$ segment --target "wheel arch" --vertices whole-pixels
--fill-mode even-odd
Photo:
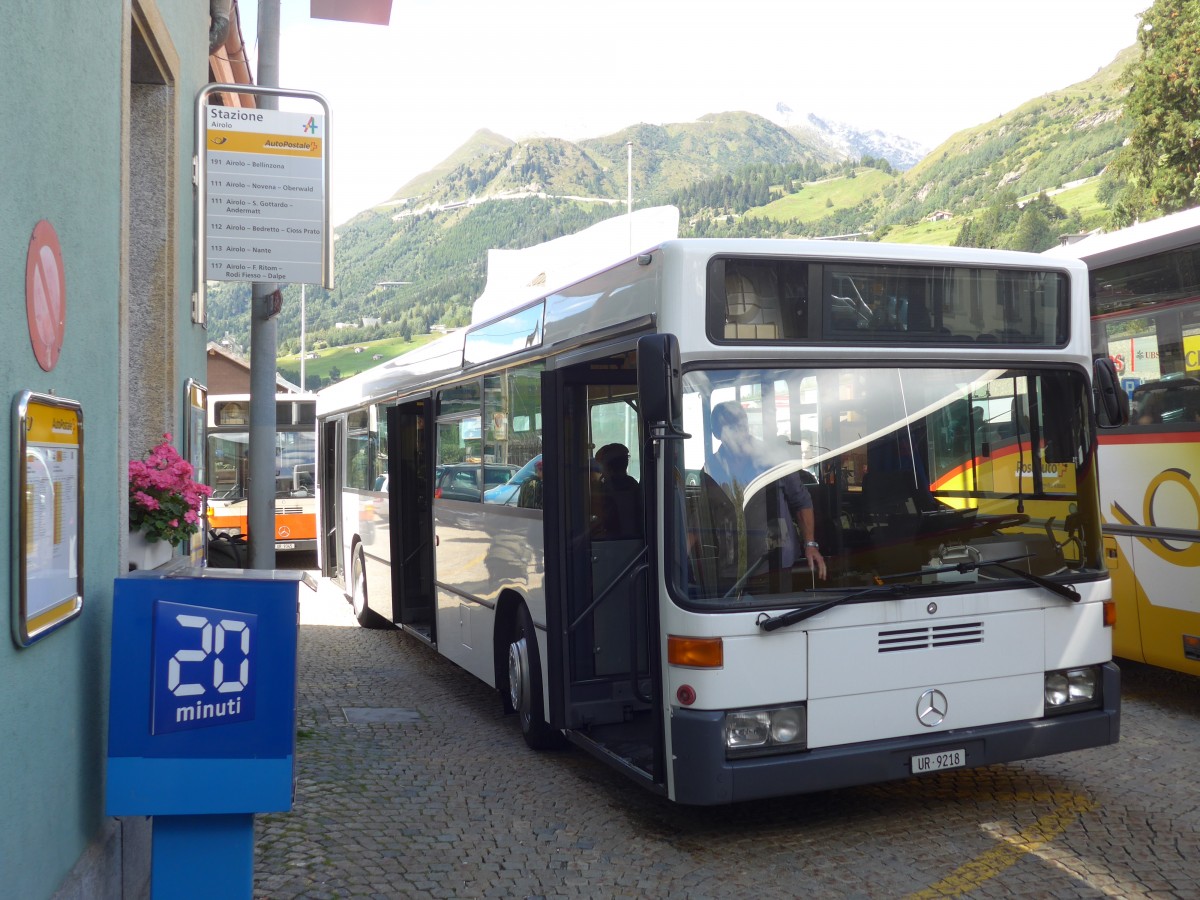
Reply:
[[[505,589],[499,595],[496,606],[495,622],[493,630],[493,650],[494,682],[504,701],[506,712],[514,712],[509,708],[508,694],[505,688],[507,683],[507,654],[509,644],[516,630],[516,625],[522,609],[527,607],[525,599],[520,593],[512,589]]]

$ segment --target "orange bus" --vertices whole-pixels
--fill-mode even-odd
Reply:
[[[314,486],[316,451],[315,414],[316,397],[312,394],[276,394],[275,486],[275,547],[277,551],[311,551],[316,549],[316,503]],[[209,395],[207,431],[207,473],[213,493],[208,502],[208,525],[214,531],[248,536],[249,416],[250,394]]]

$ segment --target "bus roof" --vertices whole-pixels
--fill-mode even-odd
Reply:
[[[526,293],[523,304],[505,305],[522,294],[517,289],[502,296],[505,302],[490,307],[494,314],[486,320],[478,318],[487,307],[476,304],[476,317],[472,324],[318,392],[317,415],[321,416],[410,391],[462,369],[469,336],[511,313],[544,300],[543,330],[528,347],[548,349],[578,341],[580,333],[601,333],[618,327],[649,327],[652,320],[668,330],[688,330],[696,324],[694,310],[674,310],[689,319],[683,323],[657,307],[660,293],[656,286],[664,270],[693,273],[715,255],[780,256],[887,263],[1057,270],[1078,276],[1080,283],[1086,285],[1086,268],[1081,262],[1067,258],[1052,260],[1043,255],[1014,251],[936,246],[787,239],[704,239],[670,239],[630,257],[622,251],[604,267],[598,255],[574,257],[583,276],[560,286],[547,281],[522,286]],[[560,269],[560,277],[565,277],[570,268]],[[539,257],[532,255],[527,259],[536,263]],[[844,353],[842,347],[829,352]],[[912,352],[925,353],[924,347]]]
[[[321,390],[317,395],[317,415],[356,406],[365,399],[374,397],[392,388],[401,388],[461,367],[463,347],[466,329],[458,329],[444,336]]]
[[[488,321],[543,297],[557,289],[570,285],[611,267],[614,263],[634,256],[678,236],[679,210],[673,206],[643,208],[629,215],[612,217],[578,232],[523,249],[492,249],[488,251],[487,283],[483,292],[472,306],[472,325]]]
[[[1083,260],[1092,270],[1158,253],[1176,249],[1200,242],[1200,208],[1195,208],[1107,233],[1095,234],[1074,243],[1052,247],[1042,255],[1059,258],[1071,258]]]

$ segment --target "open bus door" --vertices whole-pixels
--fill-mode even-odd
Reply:
[[[341,471],[341,453],[344,424],[343,420],[335,418],[321,423],[320,446],[321,457],[319,461],[320,483],[320,534],[322,557],[322,575],[342,581],[345,573],[342,547],[339,538],[339,512],[342,488]]]
[[[393,615],[392,621],[426,642],[436,643],[435,597],[433,583],[433,539],[431,465],[432,453],[429,397],[388,408],[387,415],[389,473],[387,482],[391,542]]]
[[[662,689],[659,659],[658,607],[650,587],[657,575],[653,572],[648,507],[656,494],[653,460],[643,458],[633,355],[629,352],[543,373],[544,408],[558,427],[544,430],[546,575],[550,725],[567,730],[571,740],[655,789],[665,791]],[[608,493],[611,480],[601,472],[596,456],[602,446],[626,446],[632,457],[631,474],[636,473],[636,496],[616,509]]]

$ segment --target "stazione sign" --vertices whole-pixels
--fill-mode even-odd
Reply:
[[[328,284],[327,248],[326,117],[320,114],[206,105],[203,179],[205,279],[217,281]]]

